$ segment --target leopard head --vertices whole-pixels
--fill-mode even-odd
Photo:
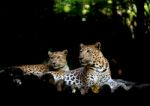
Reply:
[[[67,59],[68,50],[64,50],[62,51],[56,51],[54,52],[48,51],[49,60],[49,64],[51,64],[51,66],[55,69],[59,69],[65,66],[66,64],[67,66],[67,61],[66,57]]]
[[[101,44],[102,43],[98,42],[97,43],[90,45],[85,45],[81,43],[80,45],[80,49],[79,58],[81,65],[92,65],[96,63],[96,61],[99,61],[99,58],[102,54],[100,50]]]

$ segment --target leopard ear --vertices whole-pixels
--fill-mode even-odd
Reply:
[[[83,48],[84,46],[84,44],[82,42],[80,45],[80,48]]]
[[[96,48],[100,49],[101,47],[101,43],[100,42],[96,42],[95,45]]]
[[[48,51],[48,55],[51,56],[52,54],[52,52],[50,51]]]
[[[64,52],[63,53],[66,55],[68,54],[68,50],[66,49],[62,51]]]

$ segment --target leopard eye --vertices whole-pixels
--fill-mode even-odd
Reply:
[[[61,57],[59,56],[56,58],[59,59]]]
[[[91,50],[87,50],[88,53],[92,51]]]
[[[51,59],[53,59],[52,55],[50,58]]]

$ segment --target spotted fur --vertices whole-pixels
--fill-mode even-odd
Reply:
[[[68,71],[69,72],[59,71],[56,72],[54,71],[47,72],[49,73],[52,75],[53,75],[55,82],[56,83],[61,80],[63,80],[67,86],[71,86],[71,87],[80,89],[84,89],[84,92],[87,93],[90,87],[92,89],[94,93],[98,93],[100,87],[104,85],[104,84],[108,84],[113,92],[117,87],[121,86],[125,88],[126,89],[128,89],[124,83],[120,83],[115,81],[111,78],[111,74],[109,66],[109,62],[108,61],[103,55],[103,54],[100,49],[100,42],[97,43],[92,45],[88,45],[80,44],[80,56],[79,54],[80,61],[82,66],[83,64],[83,67]]]
[[[48,64],[50,64],[53,69],[51,70],[64,71],[69,71],[70,70],[67,62],[67,58],[68,50],[64,50],[62,51],[58,51],[54,52],[48,51],[49,59]]]
[[[97,85],[101,87],[102,86],[106,84],[109,85],[113,93],[114,91],[114,90],[120,86],[124,88],[126,90],[130,89],[130,86],[127,87],[124,83],[114,81],[111,77],[111,74],[108,60],[106,59],[101,51],[101,46],[100,42],[98,42],[92,45],[88,45],[80,44],[80,63],[84,66],[88,66],[87,70],[86,71],[87,74],[86,75],[87,78],[86,83],[88,87],[89,88],[94,87],[92,86]]]
[[[41,64],[25,65],[17,66],[13,66],[14,68],[18,68],[22,70],[25,74],[32,74],[30,73],[37,75],[38,75],[42,74],[51,70],[60,71],[69,71],[69,68],[67,63],[67,59],[66,59],[68,51],[66,50],[62,50],[64,51],[57,51],[53,52],[49,51],[48,52],[49,59],[47,64]]]
[[[85,78],[84,80],[85,76],[85,74],[84,67],[82,67],[80,68],[68,71],[59,71],[55,72],[57,71],[53,71],[47,72],[51,74],[52,74],[54,78],[56,83],[58,82],[56,81],[62,80],[66,82],[64,83],[68,86],[71,86],[75,88],[79,88],[79,89],[84,86],[85,82]]]

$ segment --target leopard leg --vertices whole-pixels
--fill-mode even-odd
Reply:
[[[114,91],[120,87],[124,88],[124,90],[128,91],[129,90],[134,86],[132,85],[126,85],[125,83],[121,82],[114,81],[113,79],[109,79],[107,83],[110,87],[111,89],[112,94]]]
[[[86,88],[80,88],[80,91],[81,95],[86,95],[84,94],[88,93],[88,89]]]
[[[121,79],[112,79],[115,81],[120,83],[120,82],[125,84],[128,85],[135,85],[137,83],[135,82],[129,81]]]

